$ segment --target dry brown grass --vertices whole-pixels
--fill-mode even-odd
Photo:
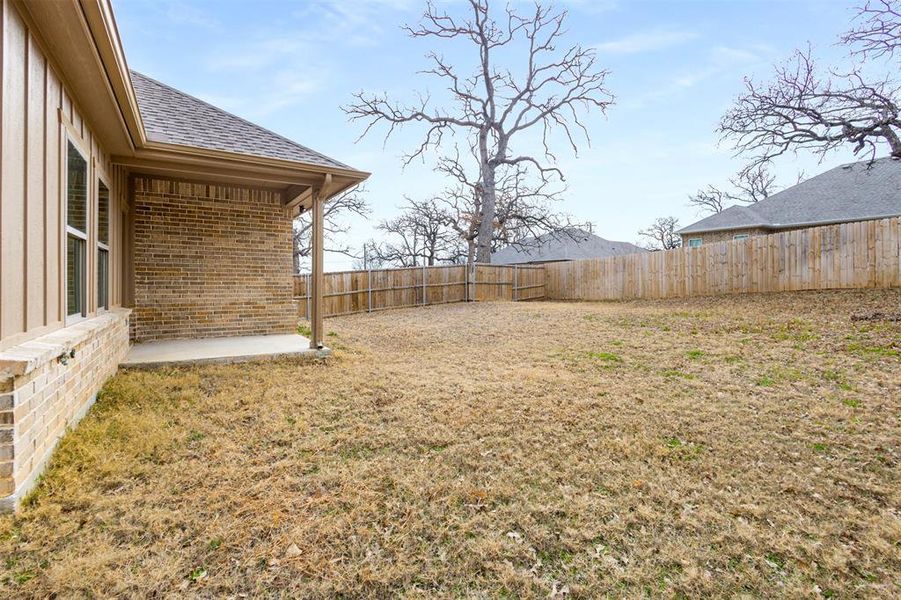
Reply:
[[[901,385],[901,324],[887,319],[851,321],[853,312],[896,314],[901,310],[901,290],[794,294],[615,304],[510,303],[429,307],[328,320],[337,354],[327,366],[278,363],[121,374],[109,382],[92,413],[62,443],[41,486],[19,516],[0,518],[0,596],[48,595],[385,597],[710,596],[898,596],[901,567],[901,526],[898,481]]]

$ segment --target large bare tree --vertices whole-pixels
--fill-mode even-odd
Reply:
[[[371,210],[365,197],[365,188],[357,187],[344,192],[326,203],[323,209],[323,231],[326,244],[325,251],[342,254],[351,257],[356,257],[354,252],[343,236],[350,230],[346,218],[353,215],[368,216]],[[293,251],[295,272],[299,272],[311,254],[312,234],[312,225],[310,213],[305,213],[297,217],[293,223]]]
[[[790,60],[775,67],[774,79],[762,85],[746,77],[744,91],[721,120],[718,129],[723,139],[732,141],[739,153],[751,156],[754,164],[763,164],[790,151],[809,150],[821,156],[837,148],[850,145],[855,153],[875,158],[881,148],[887,148],[890,155],[901,158],[901,87],[893,77],[897,75],[897,64],[889,63],[885,76],[877,77],[861,63],[842,70],[817,68],[810,49],[796,51]],[[852,57],[858,60],[894,56],[901,32],[901,13],[898,0],[879,0],[867,3],[860,9],[857,26],[840,39],[850,46]]]
[[[650,250],[669,250],[681,247],[681,239],[679,235],[675,233],[679,225],[678,219],[672,216],[667,217],[658,218],[647,228],[638,232],[638,233],[645,241],[643,245]]]
[[[574,223],[568,215],[555,208],[565,189],[543,177],[531,175],[523,164],[502,167],[497,173],[494,219],[490,247],[492,252],[504,246],[524,247],[540,236],[552,232],[570,236],[573,229],[583,224]],[[436,199],[444,208],[448,226],[455,231],[465,252],[464,256],[468,264],[476,260],[477,244],[482,222],[482,199],[480,178],[470,176],[458,152],[452,156],[448,155],[439,160],[437,170],[445,175],[452,182]]]
[[[490,262],[497,208],[498,171],[506,167],[529,166],[542,178],[563,177],[551,148],[554,138],[560,135],[574,152],[578,151],[577,140],[591,141],[583,118],[593,110],[603,113],[612,102],[612,96],[605,86],[607,71],[598,66],[595,49],[575,45],[561,51],[556,48],[562,40],[566,13],[538,4],[527,14],[516,13],[508,4],[502,18],[495,19],[486,0],[468,0],[467,16],[452,16],[429,2],[419,25],[404,27],[411,37],[467,41],[477,58],[471,71],[452,64],[436,51],[426,55],[432,66],[423,73],[439,78],[450,93],[450,100],[443,106],[432,106],[428,95],[420,96],[418,103],[407,105],[390,99],[385,95],[355,94],[355,102],[345,108],[351,119],[365,123],[363,137],[379,123],[387,126],[386,140],[400,127],[412,123],[422,123],[427,127],[419,146],[404,158],[407,163],[431,149],[440,148],[445,135],[449,133],[463,135],[477,158],[479,210],[477,216],[476,261]],[[514,143],[528,136],[541,140],[538,154]],[[522,48],[520,64],[504,64],[501,55],[509,57]]]

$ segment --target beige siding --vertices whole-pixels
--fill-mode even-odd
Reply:
[[[77,140],[77,145],[86,150],[90,174],[89,219],[96,224],[97,175],[104,173],[111,191],[110,224],[110,304],[116,306],[121,304],[121,210],[123,190],[118,187],[126,176],[111,167],[108,156],[79,112],[77,104],[69,95],[58,71],[47,57],[43,43],[9,0],[0,0],[2,34],[2,90],[0,100],[0,276],[0,350],[62,327],[65,321],[65,253],[64,151],[67,133]],[[89,225],[88,255],[87,306],[89,314],[94,314],[97,300],[96,281],[96,227]]]

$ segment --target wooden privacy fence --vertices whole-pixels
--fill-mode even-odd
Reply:
[[[478,265],[455,265],[337,272],[324,274],[323,303],[323,316],[326,317],[396,308],[469,301],[521,301],[545,298],[545,271],[543,266],[515,265]],[[309,318],[310,275],[294,275],[294,296],[298,303],[299,316]]]
[[[662,298],[721,294],[847,288],[884,287],[901,286],[901,217],[833,225],[782,232],[769,235],[660,252],[643,253],[600,259],[589,259],[546,264],[546,296],[551,299],[572,300],[616,300],[640,298]]]

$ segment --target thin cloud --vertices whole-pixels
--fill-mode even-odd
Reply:
[[[681,73],[674,78],[673,85],[677,88],[683,89],[693,87],[711,78],[738,71],[747,72],[755,68],[768,63],[768,58],[773,52],[768,46],[760,45],[749,48],[739,48],[723,46],[717,46],[711,49],[707,63],[699,68]]]
[[[650,31],[637,33],[614,40],[596,44],[595,48],[602,53],[615,54],[632,54],[656,51],[680,45],[695,39],[700,36],[696,33],[687,31]]]
[[[166,16],[170,22],[177,24],[189,24],[211,29],[216,29],[219,25],[218,20],[211,14],[202,10],[195,6],[177,0],[173,0],[160,5],[165,11]]]

